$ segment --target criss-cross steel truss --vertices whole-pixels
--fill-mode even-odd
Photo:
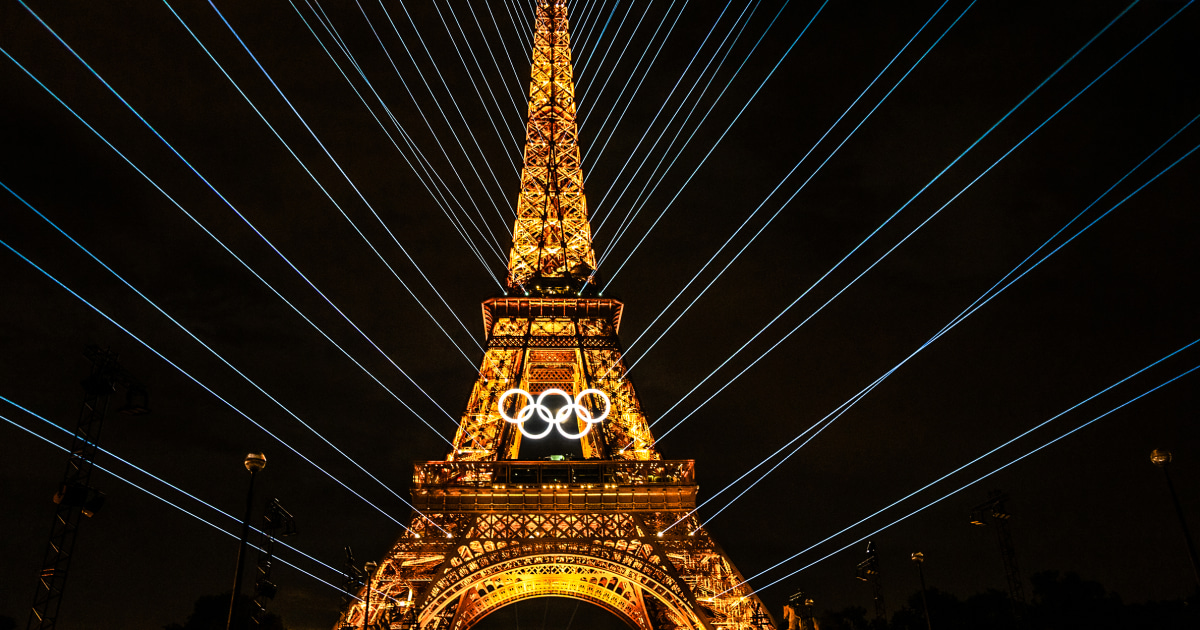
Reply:
[[[504,420],[497,405],[502,394],[511,388],[520,388],[535,394],[554,387],[571,393],[595,388],[607,394],[613,407],[607,420],[595,431],[589,431],[581,443],[584,458],[647,460],[659,458],[633,386],[627,379],[617,336],[623,305],[617,300],[592,296],[556,296],[545,291],[528,296],[494,298],[483,302],[484,322],[488,332],[488,344],[480,371],[454,441],[453,461],[486,461],[517,458],[522,438],[521,432]]]
[[[488,347],[447,460],[415,464],[412,527],[395,544],[369,581],[371,608],[365,607],[366,593],[343,612],[339,628],[419,628],[423,630],[466,630],[494,610],[523,599],[550,596],[574,598],[602,606],[638,630],[772,630],[772,618],[723,551],[690,513],[695,509],[697,491],[692,460],[664,460],[658,452],[633,386],[627,379],[617,336],[624,304],[600,295],[592,277],[595,262],[582,187],[565,3],[553,0],[538,0],[526,154],[509,270],[510,295],[482,303]],[[612,404],[608,418],[579,439],[583,461],[521,461],[521,431],[503,417],[498,406],[503,393],[515,387],[536,394],[554,388],[575,395],[588,388],[602,391]],[[509,417],[514,417],[522,397],[507,398]],[[587,424],[575,417],[572,434]],[[599,400],[583,401],[583,405],[599,408]]]
[[[525,154],[509,267],[508,285],[514,289],[525,290],[536,287],[541,281],[568,278],[588,278],[596,266],[583,186],[566,5],[560,2],[539,2],[536,14]]]
[[[423,514],[414,514],[412,530],[399,539],[380,564],[371,581],[372,601],[367,627],[436,630],[466,630],[492,611],[523,599],[552,596],[575,598],[601,606],[639,630],[708,629],[773,630],[772,618],[723,551],[693,517],[660,534],[695,507],[697,490],[692,460],[601,460],[560,462],[508,460],[481,462],[423,462],[415,465],[413,503]],[[365,609],[360,601],[344,611],[340,628],[362,628]]]

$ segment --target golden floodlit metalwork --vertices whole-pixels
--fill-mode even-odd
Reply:
[[[536,16],[524,164],[510,256],[508,282],[510,288],[527,290],[541,281],[568,278],[587,278],[596,267],[583,185],[568,29],[565,4],[539,2]]]
[[[559,1],[537,0],[525,162],[507,278],[511,295],[483,302],[483,317],[488,343],[478,376],[447,459],[414,465],[412,525],[381,562],[370,581],[372,603],[366,621],[362,599],[344,610],[338,628],[374,627],[431,630],[467,630],[491,612],[524,599],[551,596],[573,598],[601,606],[638,630],[772,630],[774,621],[726,555],[693,516],[661,533],[697,506],[693,460],[665,460],[659,455],[632,384],[627,379],[617,336],[624,304],[599,295],[593,279],[595,265],[580,166],[566,5]],[[522,431],[503,416],[516,417],[520,396],[501,397],[514,388],[535,396],[552,388],[582,398],[576,403],[593,411],[607,408],[596,389],[612,404],[607,419],[585,433],[588,422],[572,413],[583,460],[538,461],[520,460]]]

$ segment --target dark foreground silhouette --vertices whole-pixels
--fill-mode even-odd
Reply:
[[[1200,628],[1200,602],[1195,599],[1125,604],[1117,594],[1109,592],[1099,583],[1082,579],[1077,574],[1048,571],[1031,576],[1032,596],[1026,605],[1014,608],[1005,592],[991,590],[962,599],[932,587],[926,591],[932,630],[1072,630],[1076,629],[1099,630],[1167,630]],[[837,611],[827,611],[817,617],[820,630],[926,630],[928,626],[924,617],[920,592],[909,597],[904,607],[893,612],[886,622],[874,619],[865,608],[856,606]]]

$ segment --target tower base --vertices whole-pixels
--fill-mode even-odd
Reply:
[[[432,630],[467,630],[492,611],[525,599],[550,596],[572,598],[601,606],[638,630],[708,629],[774,630],[774,621],[724,552],[692,516],[662,535],[658,534],[694,508],[697,488],[690,459],[647,462],[628,461],[540,462],[434,462],[418,464],[413,504],[425,514],[415,514],[411,530],[398,540],[372,577],[368,627]],[[365,587],[358,601],[345,610],[337,628],[362,628],[366,595]]]

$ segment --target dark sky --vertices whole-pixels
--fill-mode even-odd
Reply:
[[[479,302],[500,290],[286,1],[218,4],[230,22],[371,205],[367,207],[205,2],[171,2],[470,360],[443,335],[163,4],[90,2],[29,3],[84,58],[409,377],[412,383],[345,321],[16,2],[0,7],[0,44],[416,412],[408,410],[310,326],[7,58],[0,61],[0,179],[317,431],[402,496],[408,491],[412,462],[442,458],[480,359]],[[1197,338],[1198,155],[1191,155],[909,362],[720,516],[708,528],[747,576],[825,538]],[[675,157],[661,147],[648,149],[745,3],[732,3],[679,89],[667,100],[686,65],[725,5],[688,2],[643,85],[630,99],[657,46],[635,67],[664,14],[660,42],[683,2],[636,4],[624,29],[613,35],[627,5],[622,3],[604,37],[576,34],[587,183],[602,277],[626,306],[621,338],[628,348],[938,7],[937,2],[829,2],[754,99],[746,103],[821,5],[807,0],[758,7],[682,137],[729,87],[626,234],[612,243],[652,165]],[[660,444],[665,458],[694,458],[705,499],[905,358],[1200,111],[1196,39],[1200,9],[1189,7]],[[297,516],[300,532],[293,544],[338,567],[349,544],[360,560],[381,557],[401,529],[365,501],[405,522],[408,508],[276,406],[14,198],[0,190],[0,237],[182,369],[359,492],[355,497],[8,250],[0,251],[0,394],[64,426],[74,426],[87,369],[82,347],[95,342],[120,354],[122,364],[149,386],[154,414],[138,417],[110,415],[101,444],[227,512],[239,512],[247,480],[240,459],[257,448],[270,458],[260,484]],[[653,420],[667,410],[848,253],[1126,7],[1120,2],[978,2],[632,372],[644,407]],[[1190,522],[1200,523],[1196,373],[1183,378],[877,536],[887,597],[893,610],[918,586],[907,556],[920,549],[930,585],[964,595],[1005,585],[993,534],[967,525],[968,510],[997,487],[1010,493],[1011,526],[1024,575],[1047,569],[1079,571],[1135,601],[1184,597],[1193,586],[1177,523],[1152,448],[1176,452],[1175,481]],[[426,88],[378,3],[325,3],[324,9],[380,96],[474,218],[498,233],[502,249],[519,168],[528,29],[492,3],[516,76],[483,2],[437,4],[473,68],[472,52],[486,72],[466,72],[432,3],[407,3],[432,63],[399,3],[385,3],[437,99]],[[235,541],[104,473],[93,478],[109,502],[83,526],[60,619],[66,628],[153,628],[184,619],[197,596],[229,589]],[[658,435],[727,384],[1180,7],[1181,1],[1146,1],[1135,6],[655,429]],[[1,426],[0,613],[25,622],[66,456],[8,424]],[[1156,366],[944,483],[753,582],[762,587],[1200,363],[1200,345]],[[628,357],[634,360],[968,5],[952,0]],[[823,561],[761,593],[777,615],[783,599],[796,588],[810,590],[820,608],[869,605],[869,588],[851,578],[865,543]],[[339,593],[291,568],[278,566],[279,597],[271,605],[293,628],[329,628],[337,615]],[[1085,225],[1200,142],[1200,128],[1188,128],[1075,225]],[[237,525],[107,457],[100,462],[233,532]],[[0,414],[62,443],[64,435],[7,404]],[[448,304],[448,311],[371,213],[374,210]],[[339,575],[294,554],[280,555],[336,584]],[[416,101],[406,91],[370,28],[375,27]],[[735,78],[733,73],[775,15],[779,17]],[[395,136],[385,113],[355,75],[356,84]],[[503,263],[484,251],[490,273],[503,277]],[[467,148],[468,160],[449,132],[441,108]],[[708,504],[706,519],[742,486]],[[647,22],[630,38],[631,25],[644,10]],[[438,149],[445,147],[465,188]]]

